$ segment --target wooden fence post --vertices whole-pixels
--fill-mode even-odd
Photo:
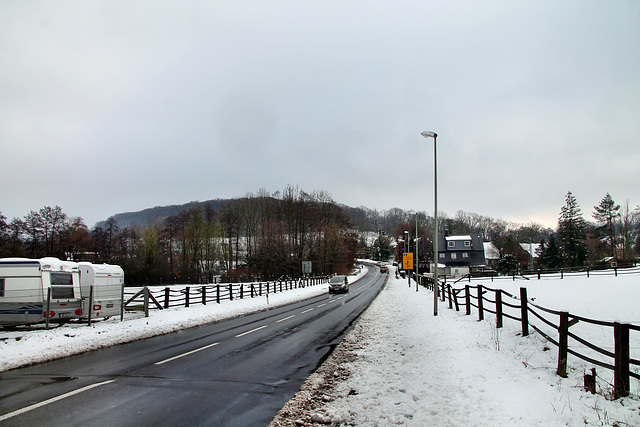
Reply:
[[[480,321],[484,320],[483,303],[483,294],[482,285],[478,285],[477,289],[478,301],[478,320]]]
[[[559,342],[558,340],[559,347],[558,364],[557,375],[566,378],[567,376],[568,335],[569,321],[569,313],[564,311],[560,312],[559,337]]]
[[[144,293],[143,291],[144,298],[143,305],[144,307],[145,317],[149,317],[149,290],[147,286],[144,286]]]
[[[457,299],[458,293],[460,291],[456,291],[455,289],[451,290],[453,291],[454,304],[456,309],[456,311],[460,311],[459,308],[458,297]]]
[[[521,310],[522,336],[529,336],[528,312],[528,308],[527,289],[523,287],[520,288]]]
[[[124,319],[124,313],[125,309],[124,304],[124,280],[121,287],[120,307],[120,320],[123,321]]]
[[[207,301],[206,296],[206,286],[202,286],[201,290],[202,294],[202,304],[205,305],[206,305]]]
[[[497,289],[495,293],[496,307],[496,328],[502,328],[503,326],[503,317],[502,296],[502,291],[501,289]]]
[[[446,279],[441,285],[441,290],[440,288],[441,294],[441,301],[444,302],[445,302],[446,298],[445,293],[446,285]]]
[[[231,301],[233,301],[233,286],[230,282],[229,287],[230,302]]]
[[[616,398],[630,395],[629,394],[630,389],[629,374],[629,369],[630,357],[629,352],[630,348],[629,333],[630,329],[628,324],[622,324],[614,321],[615,360],[614,379],[614,391]]]
[[[470,291],[470,287],[469,285],[465,285],[465,297],[466,311],[466,315],[470,315],[471,313]]]
[[[170,305],[170,289],[169,287],[165,287],[164,292],[164,305],[163,305],[165,309],[168,309]]]
[[[48,287],[47,290],[46,311],[45,310],[46,328],[48,330],[50,326],[50,317],[51,297],[51,287]]]
[[[447,287],[449,303],[449,309],[452,309],[452,296],[451,285],[449,284],[448,283]]]
[[[218,283],[216,286],[216,303],[219,304],[220,304],[220,286]]]
[[[185,289],[185,307],[189,307],[190,305],[190,287],[187,286]]]

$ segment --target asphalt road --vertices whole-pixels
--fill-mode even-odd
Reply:
[[[331,295],[325,294],[297,303],[174,333],[11,371],[0,373],[0,426],[156,426],[161,425],[186,426],[266,426],[277,412],[295,393],[304,381],[326,358],[386,283],[387,274],[381,275],[375,267],[352,285],[348,294]]]

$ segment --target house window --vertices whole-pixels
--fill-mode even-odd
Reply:
[[[465,247],[471,247],[471,241],[465,241],[464,244]]]
[[[451,248],[455,247],[455,241],[448,241],[448,247]]]
[[[439,258],[444,259],[446,255],[445,253],[439,253]]]
[[[463,254],[462,252],[462,257],[464,258],[468,258],[469,256],[470,255],[466,252],[464,252]]]
[[[451,253],[451,259],[457,259],[457,254],[455,253]]]

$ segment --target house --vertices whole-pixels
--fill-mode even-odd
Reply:
[[[483,270],[486,266],[485,250],[482,238],[478,235],[459,235],[457,236],[438,236],[439,256],[439,264],[445,266],[445,274],[448,276],[460,276],[468,274],[475,270]]]

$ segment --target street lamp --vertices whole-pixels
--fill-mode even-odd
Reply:
[[[434,242],[433,240],[434,249],[434,316],[437,316],[438,312],[438,266],[439,262],[438,247],[438,218],[437,195],[437,150],[436,152],[437,133],[430,131],[423,131],[421,135],[426,138],[434,138],[434,220],[435,224],[434,229]]]

